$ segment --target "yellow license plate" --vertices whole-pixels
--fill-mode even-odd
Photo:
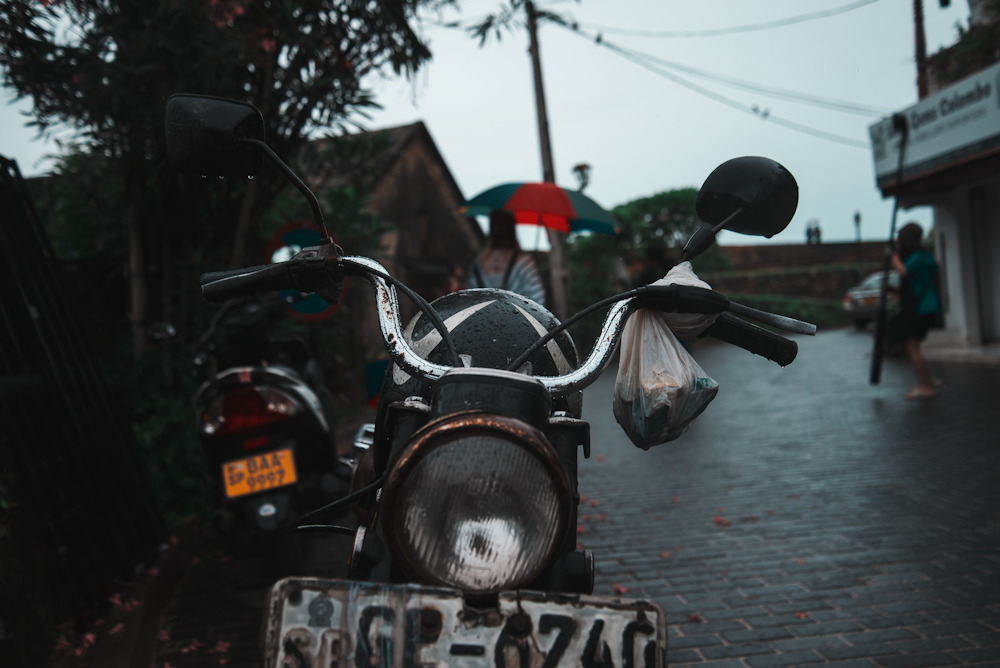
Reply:
[[[876,303],[877,299],[876,297],[867,297],[862,300],[862,303],[866,305],[872,305]]]
[[[297,481],[297,477],[292,450],[283,449],[264,454],[230,462],[223,464],[223,476],[227,497],[232,498],[293,484]]]

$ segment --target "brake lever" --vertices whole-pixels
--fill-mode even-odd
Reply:
[[[817,331],[816,325],[785,316],[758,310],[731,301],[727,310],[733,313],[786,331],[813,336]]]
[[[302,249],[287,261],[293,268],[292,281],[297,291],[309,293],[315,293],[330,304],[338,304],[342,298],[345,276],[343,269],[337,261],[343,256],[343,249],[335,243],[329,243]]]

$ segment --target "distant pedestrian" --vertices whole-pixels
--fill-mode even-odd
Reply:
[[[499,288],[514,292],[545,306],[545,294],[537,268],[531,256],[521,251],[515,232],[515,220],[511,214],[503,210],[493,209],[490,215],[489,245],[473,263],[468,273],[468,288]]]
[[[808,221],[806,229],[806,239],[808,245],[816,245],[821,243],[821,229],[819,224],[819,220],[814,218]]]
[[[891,260],[900,278],[900,298],[901,310],[889,324],[889,341],[902,344],[915,370],[918,381],[903,397],[908,400],[925,399],[935,396],[934,386],[938,383],[931,377],[920,348],[921,341],[925,338],[929,329],[935,326],[940,316],[940,303],[937,287],[938,267],[932,254],[922,247],[923,229],[916,223],[909,223],[899,230],[897,249]]]

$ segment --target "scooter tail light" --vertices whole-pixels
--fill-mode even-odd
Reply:
[[[221,395],[210,402],[202,416],[201,431],[207,435],[216,436],[243,433],[257,430],[269,424],[288,420],[300,412],[302,408],[298,401],[290,395],[273,387],[254,386],[240,388]]]

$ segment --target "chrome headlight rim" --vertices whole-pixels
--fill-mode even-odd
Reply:
[[[517,418],[477,411],[446,416],[430,422],[417,432],[392,464],[383,486],[379,507],[379,514],[386,545],[396,565],[406,574],[419,580],[437,586],[462,589],[457,585],[444,581],[411,559],[402,542],[403,530],[397,523],[403,513],[398,513],[397,497],[406,479],[423,458],[438,448],[459,439],[478,435],[499,436],[521,447],[541,463],[555,485],[555,495],[559,505],[553,545],[547,557],[540,560],[517,584],[481,590],[462,590],[469,594],[488,595],[518,587],[534,580],[549,567],[563,550],[569,528],[572,509],[572,489],[569,476],[555,449],[537,428]]]

